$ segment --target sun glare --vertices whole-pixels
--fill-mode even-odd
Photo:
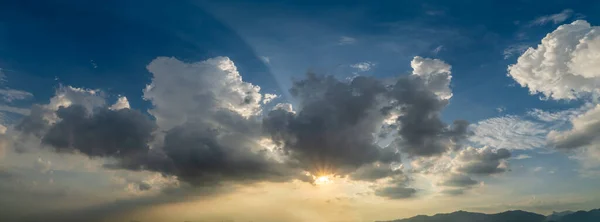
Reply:
[[[320,185],[324,185],[329,184],[333,182],[331,176],[327,175],[323,175],[325,176],[318,176],[315,180],[315,184]]]

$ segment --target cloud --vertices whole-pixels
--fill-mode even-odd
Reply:
[[[414,158],[410,164],[413,173],[424,176],[432,180],[436,186],[440,187],[439,191],[444,194],[453,195],[459,195],[464,194],[466,190],[473,188],[479,182],[473,179],[472,176],[488,176],[504,172],[508,170],[507,161],[510,156],[510,152],[505,149],[495,149],[487,147],[479,148],[468,147],[466,149],[455,152],[448,152],[440,156]]]
[[[29,109],[23,108],[15,107],[4,105],[0,105],[0,111],[5,112],[15,113],[21,115],[29,115],[30,111]]]
[[[493,174],[500,173],[507,171],[508,169],[506,160],[511,157],[511,153],[506,149],[495,149],[487,147],[482,148],[478,149],[472,147],[468,147],[468,148],[460,151],[455,159],[454,167],[455,171],[468,174],[487,175]]]
[[[441,181],[438,185],[450,187],[470,187],[475,185],[479,183],[468,176],[464,174],[451,173],[450,175],[449,175]]]
[[[377,163],[373,164],[365,165],[359,168],[354,172],[349,175],[352,180],[373,181],[384,178],[386,178],[401,174],[402,174],[402,170],[398,169],[394,169],[388,164],[384,164]]]
[[[270,60],[271,61],[269,57],[265,56],[260,56],[259,58],[266,64],[270,64]]]
[[[525,44],[517,44],[515,45],[511,45],[503,51],[504,59],[508,59],[516,55],[520,55],[522,54],[529,49],[529,45]]]
[[[529,26],[542,25],[551,22],[554,24],[558,24],[563,22],[570,18],[573,14],[573,10],[569,9],[566,9],[562,11],[562,12],[554,14],[539,17],[529,23]]]
[[[385,197],[391,199],[404,199],[412,197],[417,193],[417,190],[413,188],[402,186],[404,185],[396,185],[387,187],[380,188],[375,190],[375,195]]]
[[[449,65],[440,60],[415,57],[413,75],[399,77],[396,82],[389,83],[370,77],[357,77],[348,82],[338,80],[333,77],[309,74],[306,79],[295,81],[289,92],[299,101],[294,111],[291,104],[277,104],[274,109],[262,115],[263,102],[272,99],[273,95],[260,93],[260,87],[243,81],[234,64],[229,58],[219,57],[195,63],[186,63],[173,58],[158,57],[146,67],[152,75],[152,81],[144,90],[144,98],[153,104],[147,115],[129,107],[125,97],[120,97],[114,105],[108,105],[103,91],[63,86],[58,88],[48,104],[33,106],[30,113],[14,128],[19,132],[39,138],[46,147],[58,152],[74,153],[96,158],[105,158],[105,168],[152,172],[174,178],[184,184],[202,188],[253,183],[262,181],[281,182],[294,180],[311,181],[307,175],[334,174],[364,181],[388,181],[385,186],[374,189],[377,195],[393,198],[411,197],[417,189],[409,188],[402,169],[391,167],[400,164],[401,151],[412,157],[441,155],[446,152],[458,150],[468,135],[467,122],[459,120],[449,125],[440,120],[440,115],[452,94],[448,84],[451,78]],[[145,180],[127,182],[132,191],[145,193],[161,187]],[[390,146],[379,147],[377,135],[386,121],[387,133],[397,139]]]
[[[374,195],[390,199],[404,199],[414,197],[417,193],[417,189],[408,186],[409,179],[406,175],[398,174],[382,186],[377,187],[374,191]]]
[[[42,138],[42,142],[52,146],[61,152],[72,152],[76,151],[92,157],[120,157],[144,153],[148,151],[148,144],[152,139],[152,133],[155,128],[155,124],[146,116],[138,111],[129,109],[111,110],[106,108],[91,114],[82,106],[77,104],[66,107],[61,107],[56,113],[60,121],[50,127],[46,133]]]
[[[432,50],[433,55],[434,54],[437,54],[441,52],[444,48],[443,45],[441,45]]]
[[[381,110],[382,106],[378,101],[378,96],[382,96],[386,89],[379,81],[366,77],[357,77],[348,83],[342,82],[330,76],[326,77],[309,74],[305,80],[295,82],[290,93],[300,101],[300,109],[293,113],[280,109],[271,110],[263,119],[263,127],[275,143],[282,144],[285,151],[290,153],[293,158],[298,160],[300,165],[305,169],[316,174],[322,171],[333,171],[327,173],[337,173],[344,174],[366,164],[384,159],[383,150],[375,144],[373,133],[375,133],[385,117]],[[399,157],[393,159],[399,162]]]
[[[185,63],[174,58],[158,57],[147,66],[148,71],[153,74],[152,83],[146,86],[143,98],[152,102],[153,106],[149,111],[155,118],[160,129],[167,130],[191,120],[202,119],[208,114],[220,109],[225,109],[233,111],[245,117],[261,114],[261,101],[263,96],[260,92],[260,87],[243,81],[233,61],[226,57],[218,57],[195,63]]]
[[[570,118],[570,122],[571,128],[566,130],[552,130],[547,136],[549,145],[560,150],[567,151],[570,155],[570,157],[578,161],[582,167],[582,175],[595,174],[600,171],[600,146],[596,144],[600,141],[600,105],[595,105],[594,107],[577,116]]]
[[[435,59],[423,58],[416,55],[411,62],[411,66],[413,69],[413,75],[420,77],[424,82],[427,88],[432,91],[442,99],[447,100],[452,97],[451,89],[449,87],[451,79],[451,66],[441,60]]]
[[[582,20],[578,20],[570,24],[561,25],[555,30],[544,37],[539,45],[535,48],[530,48],[521,55],[516,63],[508,67],[509,76],[516,80],[523,87],[528,87],[531,94],[542,93],[546,98],[555,99],[575,99],[590,94],[598,94],[600,91],[600,73],[597,71],[600,67],[596,61],[600,60],[600,29],[596,26],[592,26],[587,22]]]
[[[4,101],[9,102],[11,102],[17,100],[21,100],[28,99],[34,96],[33,95],[33,94],[29,92],[19,90],[11,89],[7,89],[0,89],[0,95]]]
[[[273,100],[279,97],[278,95],[274,94],[266,94],[265,93],[264,98],[262,102],[264,104],[270,103]]]
[[[288,103],[278,103],[278,105],[277,103],[273,109],[274,110],[280,109],[285,111],[288,112],[296,114],[295,113],[295,112],[293,108],[292,104]]]
[[[258,87],[242,81],[233,63],[227,58],[220,58],[189,64],[171,58],[157,58],[147,67],[154,76],[152,83],[146,89],[143,96],[154,104],[150,112],[155,117],[156,121],[136,110],[126,108],[127,101],[123,96],[112,107],[107,107],[103,97],[96,91],[74,88],[69,86],[60,88],[48,105],[37,105],[32,108],[32,113],[17,125],[16,129],[40,137],[43,144],[53,147],[56,151],[82,154],[92,157],[103,157],[112,159],[104,166],[113,169],[146,170],[173,176],[184,182],[196,186],[216,186],[228,182],[286,181],[293,179],[307,180],[301,171],[272,159],[266,154],[267,150],[261,144],[262,134],[260,122],[254,115],[261,110],[260,102],[262,98]],[[156,186],[146,182],[138,181],[129,185],[132,190],[144,191]]]
[[[348,45],[355,44],[357,41],[358,40],[352,37],[347,36],[343,36],[338,40],[338,44],[341,45]]]
[[[525,154],[521,154],[517,156],[512,159],[520,160],[525,159],[529,159],[533,157],[530,156]]]
[[[50,99],[50,103],[44,106],[49,110],[56,111],[61,107],[67,107],[73,104],[77,104],[85,108],[89,112],[93,112],[95,108],[102,107],[106,105],[104,94],[101,90],[93,89],[78,88],[70,86],[61,86],[55,91],[55,96]]]
[[[126,109],[130,109],[130,105],[128,100],[127,97],[123,96],[120,96],[116,102],[111,106],[110,105],[109,109],[114,110]]]
[[[546,144],[546,136],[549,130],[545,124],[524,119],[520,117],[511,115],[506,115],[508,116],[497,117],[486,119],[471,125],[470,127],[473,133],[473,136],[469,137],[469,140],[479,145],[499,148],[512,149],[532,149],[541,147]]]
[[[359,71],[363,72],[371,70],[375,65],[374,63],[370,62],[361,62],[359,63],[358,63],[350,65],[350,67],[358,70]]]
[[[553,130],[547,135],[551,145],[559,149],[574,149],[590,145],[596,142],[600,139],[600,105],[596,105],[594,108],[578,116],[571,120],[572,128],[567,131],[559,131]]]
[[[44,173],[49,172],[51,169],[52,163],[48,160],[44,160],[40,157],[35,161],[34,165],[34,169],[38,170],[39,172]]]
[[[300,171],[295,171],[283,164],[269,158],[253,138],[231,130],[224,129],[220,130],[204,123],[195,123],[177,127],[168,131],[165,137],[163,149],[170,162],[164,169],[154,169],[161,166],[148,165],[147,168],[175,175],[179,178],[194,185],[202,186],[213,185],[229,181],[247,182],[268,181],[285,181],[300,177]]]

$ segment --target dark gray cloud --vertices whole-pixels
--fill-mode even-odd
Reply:
[[[467,136],[467,129],[468,123],[463,120],[455,121],[450,127],[440,119],[441,111],[448,105],[448,100],[441,99],[423,83],[423,80],[416,76],[410,76],[405,78],[400,78],[393,87],[389,94],[395,101],[395,107],[390,107],[390,109],[399,108],[402,114],[397,119],[399,137],[397,142],[402,151],[412,156],[432,156],[441,154],[450,149],[458,149],[461,140]]]
[[[571,120],[571,129],[564,131],[551,131],[548,136],[549,145],[561,150],[571,150],[591,145],[597,143],[600,139],[600,122],[596,120],[600,118],[600,107],[598,104],[597,106]]]
[[[151,189],[152,187],[153,186],[148,183],[144,182],[140,182],[138,185],[138,189],[141,191],[146,191]]]
[[[465,193],[465,189],[445,189],[447,190],[443,190],[442,193],[447,195],[454,196],[463,195]]]
[[[413,156],[432,156],[460,147],[460,143],[468,134],[466,121],[456,121],[450,126],[440,120],[440,113],[448,102],[431,91],[418,76],[401,77],[392,86],[370,77],[357,77],[348,82],[342,82],[332,77],[309,74],[306,79],[295,82],[289,92],[300,102],[297,113],[282,109],[275,109],[266,114],[262,119],[214,105],[218,99],[211,93],[203,94],[202,101],[210,101],[204,104],[213,108],[205,108],[200,114],[190,113],[183,123],[175,124],[182,121],[171,121],[169,127],[156,131],[158,122],[164,115],[155,121],[138,111],[128,109],[112,110],[105,107],[96,108],[92,111],[81,105],[76,104],[58,109],[55,113],[41,106],[20,123],[18,129],[41,137],[43,143],[51,146],[60,152],[77,152],[93,157],[112,157],[117,160],[105,167],[135,170],[148,170],[176,176],[182,181],[198,186],[212,186],[230,182],[283,181],[294,179],[308,180],[301,170],[307,170],[314,174],[326,173],[347,174],[353,179],[369,181],[401,175],[401,170],[392,171],[389,167],[390,163],[401,161],[399,149]],[[379,147],[375,136],[382,128],[383,121],[393,113],[400,114],[395,123],[390,126],[398,138],[394,146]],[[394,198],[410,194],[411,190],[401,183],[396,183],[378,191],[382,195]],[[284,157],[285,162],[276,161],[271,151],[266,150],[258,143],[266,133],[280,148],[274,152]],[[57,121],[51,124],[44,117],[55,114]],[[153,149],[148,148],[150,143],[154,145]],[[160,140],[153,140],[158,135]]]
[[[394,185],[377,189],[375,191],[375,195],[388,198],[391,199],[403,199],[413,197],[417,192],[417,190],[413,188],[407,187],[405,185],[401,184],[396,184],[398,185]]]
[[[452,173],[439,183],[439,185],[451,187],[470,187],[477,184],[479,183],[470,177],[466,175],[462,174],[460,174]]]
[[[44,117],[45,115],[53,113],[52,112],[39,105],[32,105],[30,114],[22,118],[19,123],[15,127],[15,129],[27,134],[33,135],[38,137],[42,137],[46,132],[49,127],[49,123]]]
[[[511,154],[509,150],[503,148],[495,150],[488,147],[477,149],[469,147],[469,148],[461,151],[458,155],[456,159],[459,164],[455,167],[456,171],[469,174],[475,174],[486,175],[500,173],[504,172],[508,170],[505,160],[511,157]]]
[[[193,123],[174,128],[166,133],[163,150],[170,162],[167,168],[156,168],[157,166],[149,165],[148,169],[155,170],[176,175],[181,179],[195,185],[212,185],[228,181],[283,181],[292,179],[299,176],[301,172],[293,170],[287,166],[268,157],[265,151],[256,144],[254,140],[248,139],[236,132],[218,128],[202,123]]]
[[[152,139],[152,133],[155,128],[154,122],[145,115],[137,111],[129,109],[112,110],[106,109],[100,109],[90,114],[85,107],[78,105],[71,105],[73,106],[59,108],[56,113],[60,121],[50,127],[46,133],[42,138],[43,143],[54,147],[60,152],[72,152],[77,151],[91,157],[124,157],[140,153],[146,153],[148,150],[148,144]]]
[[[392,156],[383,156],[383,150],[376,145],[373,135],[377,130],[385,116],[381,109],[379,98],[387,90],[380,82],[372,78],[364,77],[357,77],[348,83],[342,82],[330,76],[324,77],[309,74],[305,80],[295,82],[290,93],[300,101],[299,112],[293,113],[280,109],[269,112],[263,120],[263,128],[271,136],[274,141],[283,145],[284,149],[293,159],[298,160],[301,167],[312,172],[331,171],[328,173],[347,173],[363,165],[377,161],[399,161],[399,154],[395,152],[387,152]]]
[[[342,82],[332,77],[323,77],[309,74],[305,80],[295,82],[290,91],[300,102],[297,114],[281,109],[272,110],[263,120],[263,127],[273,140],[283,145],[285,151],[295,159],[299,161],[303,168],[315,173],[324,169],[341,173],[350,172],[365,164],[369,164],[377,161],[387,163],[399,160],[399,154],[394,145],[383,149],[377,146],[373,137],[382,128],[382,121],[393,113],[400,113],[395,124],[384,126],[386,132],[398,132],[396,143],[397,147],[411,156],[430,156],[442,154],[448,150],[460,148],[460,143],[468,134],[467,129],[468,123],[462,120],[456,121],[449,126],[440,120],[440,114],[449,101],[442,99],[427,87],[423,80],[417,76],[400,77],[393,85],[386,85],[377,79],[366,77],[358,77],[349,82]]]
[[[355,180],[370,181],[374,181],[380,179],[402,174],[402,170],[398,169],[399,170],[393,170],[389,164],[381,164],[375,163],[377,164],[373,164],[365,165],[359,168],[355,171],[349,175],[351,179]]]

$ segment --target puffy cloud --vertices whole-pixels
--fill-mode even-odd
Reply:
[[[473,179],[472,176],[487,176],[507,171],[507,161],[510,156],[510,152],[505,149],[494,149],[486,147],[480,148],[467,147],[469,148],[456,152],[449,152],[442,156],[424,157],[416,158],[412,160],[410,165],[413,173],[420,174],[434,181],[436,186],[440,186],[439,192],[450,195],[457,195],[464,194],[466,190],[473,188],[479,182]]]
[[[288,103],[279,103],[272,109],[275,110],[280,109],[286,111],[286,112],[295,113],[294,109],[293,108],[292,104]]]
[[[7,89],[0,89],[0,95],[4,101],[9,102],[11,102],[15,100],[20,100],[27,99],[33,97],[33,96],[34,95],[29,92],[19,90],[11,89]]]
[[[412,63],[415,70],[412,75],[399,78],[395,84],[387,85],[373,78],[359,76],[348,82],[342,82],[332,77],[322,77],[311,74],[304,80],[295,82],[290,92],[300,101],[300,108],[294,113],[279,109],[271,110],[263,120],[263,128],[272,138],[274,142],[283,144],[283,148],[307,170],[313,172],[328,170],[337,173],[347,173],[364,165],[378,162],[387,163],[391,161],[399,161],[395,146],[412,156],[425,156],[438,155],[448,150],[459,148],[461,140],[465,139],[468,134],[466,121],[456,121],[449,126],[440,120],[439,115],[448,102],[451,93],[449,88],[450,66],[440,60],[426,59],[416,56]],[[394,132],[398,133],[394,146],[390,146],[383,149],[376,145],[372,135],[379,133],[382,123],[391,116],[398,117],[389,121],[387,133]]]
[[[455,159],[454,167],[455,171],[470,174],[487,175],[499,173],[507,171],[508,169],[506,160],[511,157],[511,153],[506,149],[495,149],[487,147],[482,148],[478,149],[472,147],[468,147],[468,148],[460,151]]]
[[[375,65],[374,63],[370,62],[361,62],[359,63],[358,63],[350,65],[350,67],[358,70],[359,71],[363,72],[371,70]]]
[[[42,139],[43,143],[54,146],[58,151],[70,152],[77,151],[92,157],[104,157],[109,156],[113,157],[130,155],[147,152],[148,148],[148,144],[151,140],[155,125],[148,117],[138,111],[129,109],[111,110],[105,108],[97,111],[91,115],[82,105],[72,105],[68,107],[61,107],[56,113],[60,121],[50,127]]]
[[[300,100],[300,108],[296,114],[280,109],[271,110],[263,120],[263,128],[272,138],[274,142],[283,144],[284,149],[307,170],[316,174],[326,171],[334,171],[329,173],[346,173],[366,164],[381,160],[383,152],[375,143],[373,133],[377,130],[384,118],[378,99],[386,90],[384,86],[375,79],[364,77],[356,77],[349,83],[342,82],[332,77],[322,77],[309,74],[305,80],[295,82],[291,90],[291,94]]]
[[[600,68],[600,65],[596,61],[600,60],[600,29],[596,26],[592,26],[587,22],[582,20],[578,20],[570,24],[561,25],[554,31],[545,36],[536,48],[530,48],[521,55],[516,63],[508,67],[509,76],[516,80],[522,87],[528,87],[531,94],[542,93],[545,97],[555,99],[574,99],[589,94],[597,94],[600,90],[600,73],[596,71]]]
[[[67,107],[73,104],[79,105],[85,108],[89,112],[93,112],[95,108],[101,107],[105,106],[106,103],[103,92],[99,90],[88,89],[72,87],[73,86],[61,86],[55,91],[55,96],[50,99],[50,103],[44,106],[48,109],[54,111],[58,110],[61,107]]]
[[[573,10],[569,9],[566,9],[562,11],[562,12],[554,14],[543,16],[541,16],[530,22],[530,26],[538,25],[542,25],[551,22],[554,24],[558,24],[563,22],[565,21],[573,15]]]
[[[186,122],[204,118],[208,114],[220,109],[226,109],[234,111],[245,117],[249,117],[260,113],[262,96],[260,92],[260,87],[243,81],[234,63],[228,57],[218,57],[195,63],[185,63],[174,58],[160,57],[153,60],[147,67],[148,71],[153,74],[152,83],[148,85],[144,91],[144,99],[151,101],[154,107],[149,111],[156,119],[159,129],[167,130]]]
[[[600,105],[596,105],[596,107],[577,117],[571,120],[572,129],[563,132],[554,130],[548,134],[548,138],[551,144],[555,147],[561,149],[573,149],[585,146],[590,145],[600,139]]]
[[[584,170],[583,174],[588,174],[593,171],[600,169],[600,146],[597,145],[600,140],[600,105],[597,105],[592,108],[579,115],[575,116],[570,120],[571,128],[563,131],[554,130],[549,133],[547,138],[550,145],[558,149],[563,150],[570,151],[571,157],[579,161]]]
[[[376,188],[375,194],[392,198],[402,198],[414,195],[415,189],[409,188],[402,170],[391,167],[400,163],[400,150],[412,156],[435,156],[458,148],[468,134],[467,121],[455,121],[451,126],[441,121],[440,114],[450,99],[450,66],[441,61],[416,57],[413,75],[400,77],[395,83],[389,84],[371,77],[357,77],[348,82],[309,74],[306,79],[295,82],[290,92],[300,102],[295,113],[290,104],[278,104],[261,119],[262,103],[273,98],[270,94],[262,95],[259,87],[243,81],[232,61],[223,56],[196,63],[186,63],[173,58],[158,57],[146,67],[154,77],[144,91],[144,98],[153,104],[149,112],[152,118],[129,107],[126,98],[122,97],[112,106],[107,105],[102,91],[60,86],[48,105],[38,105],[14,128],[40,138],[42,142],[60,152],[73,152],[93,157],[104,157],[108,161],[104,167],[155,172],[195,186],[213,187],[225,184],[265,181],[279,182],[297,179],[308,181],[305,170],[316,176],[322,173],[348,175],[350,179],[368,181],[393,179],[383,187]],[[383,148],[377,145],[377,136],[386,121],[396,142]],[[158,186],[145,180],[129,181],[131,190],[142,192],[153,190]]]
[[[438,59],[423,58],[419,56],[415,56],[411,62],[411,66],[413,70],[413,74],[419,77],[423,80],[426,87],[440,97],[441,99],[446,100],[450,99],[452,97],[452,93],[450,87],[449,87],[451,79],[451,66],[448,64]]]
[[[226,129],[220,129],[201,123],[195,123],[177,127],[168,131],[165,137],[163,149],[170,162],[165,169],[153,169],[158,166],[148,165],[148,169],[156,170],[176,175],[181,179],[195,185],[212,185],[230,181],[246,182],[263,181],[284,181],[300,177],[301,171],[295,171],[283,164],[269,158],[253,138],[238,132]]]
[[[265,93],[264,98],[262,102],[264,104],[266,104],[279,97],[278,95],[274,94],[266,94]]]
[[[123,96],[120,96],[116,102],[111,106],[110,105],[109,109],[114,110],[126,109],[130,109],[130,105],[128,100],[127,97]]]

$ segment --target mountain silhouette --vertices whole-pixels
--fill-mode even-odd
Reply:
[[[430,216],[421,215],[409,218],[396,220],[386,221],[389,222],[600,222],[600,209],[588,211],[580,211],[574,212],[570,211],[560,212],[556,212],[548,216],[519,210],[509,211],[493,214],[489,214],[460,211],[444,214],[438,214]]]

